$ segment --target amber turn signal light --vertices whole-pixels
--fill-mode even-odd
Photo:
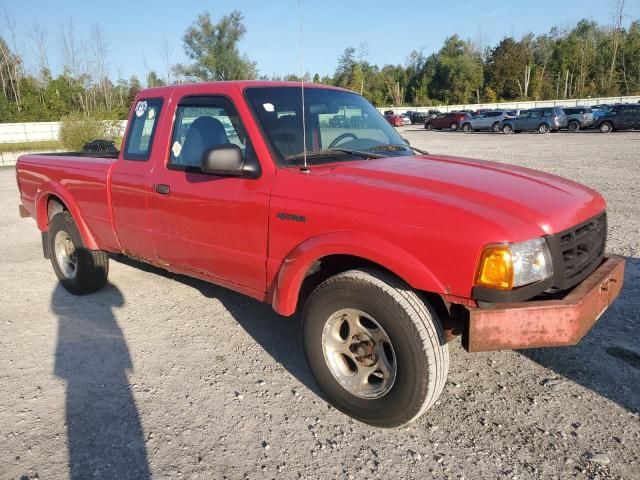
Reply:
[[[479,264],[475,283],[479,286],[483,286],[503,290],[511,290],[513,286],[514,275],[512,255],[508,245],[495,245],[486,247],[482,253]]]

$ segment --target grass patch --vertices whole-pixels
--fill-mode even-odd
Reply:
[[[62,142],[55,140],[49,141],[24,142],[8,143],[0,143],[0,152],[10,152],[31,151],[54,150],[63,148]]]

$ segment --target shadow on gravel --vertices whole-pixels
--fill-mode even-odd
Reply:
[[[555,372],[559,375],[585,387],[609,399],[631,412],[640,412],[640,259],[626,257],[625,283],[622,291],[617,300],[599,320],[595,326],[579,344],[573,347],[524,350],[520,352],[524,356]]]
[[[195,278],[173,273],[121,255],[112,255],[111,259],[127,265],[177,281],[196,289],[205,297],[219,300],[236,321],[274,360],[280,364],[302,384],[319,397],[323,398],[321,393],[306,363],[302,343],[301,323],[295,318],[289,318],[281,316],[274,312],[271,306],[225,288]]]
[[[92,478],[145,479],[150,478],[144,435],[133,395],[129,387],[127,372],[132,366],[127,344],[113,314],[113,309],[124,305],[123,296],[117,288],[109,283],[101,292],[85,297],[76,297],[66,292],[59,283],[52,294],[51,307],[59,319],[58,337],[55,358],[55,375],[66,381],[66,424],[69,458],[69,478],[73,480]]]

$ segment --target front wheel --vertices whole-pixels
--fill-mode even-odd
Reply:
[[[602,133],[609,133],[613,131],[613,127],[611,123],[609,122],[603,122],[599,127],[599,131]]]
[[[102,288],[106,283],[108,275],[109,261],[107,253],[103,251],[92,251],[85,248],[79,231],[72,217],[66,210],[55,215],[49,225],[48,237],[53,269],[64,288],[73,294],[80,295],[94,292]]]
[[[513,127],[509,124],[504,124],[502,128],[502,132],[505,134],[510,134],[514,132]]]
[[[413,290],[396,278],[376,270],[351,270],[329,278],[314,290],[305,306],[303,316],[303,338],[305,354],[313,375],[330,403],[343,412],[367,424],[383,427],[394,427],[413,421],[433,405],[442,392],[448,372],[449,356],[441,324],[436,314]]]
[[[538,130],[540,134],[546,134],[550,132],[550,128],[548,124],[542,123],[544,124],[539,125]]]
[[[496,133],[500,131],[499,126],[499,122],[495,122],[492,126],[491,130]]]
[[[569,131],[574,132],[576,132],[580,130],[580,123],[574,120],[569,123],[568,126]]]
[[[432,124],[430,123],[426,123],[424,127],[427,131],[431,131],[433,128]]]
[[[472,128],[470,124],[469,123],[465,123],[462,127],[463,132],[466,133],[470,133],[472,130]]]

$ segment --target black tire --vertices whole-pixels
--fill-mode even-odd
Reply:
[[[502,133],[506,134],[510,134],[514,132],[513,126],[512,125],[507,123],[502,126]]]
[[[436,402],[444,387],[448,373],[449,355],[441,324],[434,310],[404,283],[392,276],[376,270],[363,269],[344,272],[330,278],[317,287],[306,302],[303,313],[303,338],[305,354],[314,377],[330,403],[343,412],[365,423],[381,427],[395,427],[415,420]],[[395,380],[387,392],[376,398],[364,398],[351,392],[341,385],[325,360],[323,345],[326,333],[325,326],[335,314],[344,309],[355,309],[372,316],[385,331],[392,345],[396,368]],[[345,342],[354,341],[348,332]]]
[[[501,122],[494,122],[494,124],[492,126],[491,130],[496,133],[500,131],[499,127],[499,123]]]
[[[424,128],[428,131],[430,131],[434,128],[433,127],[431,123],[425,123],[425,124]]]
[[[457,123],[453,123],[452,125],[451,123],[450,130],[453,131],[457,131],[458,129],[458,125]]]
[[[548,124],[544,123],[543,123],[539,125],[538,129],[537,129],[540,134],[546,134],[550,132],[550,127]]]
[[[599,131],[602,133],[609,133],[613,132],[613,125],[609,122],[602,122],[599,126]]]
[[[64,288],[74,295],[82,295],[95,292],[103,287],[107,281],[109,266],[109,259],[107,253],[103,251],[92,251],[85,248],[79,231],[72,217],[66,210],[55,215],[49,225],[48,237],[49,241],[49,250],[51,254],[51,261],[54,271]],[[60,264],[56,248],[56,238],[68,238],[73,246],[74,264],[72,268]],[[68,272],[73,269],[73,273]]]
[[[463,123],[462,129],[464,133],[470,133],[472,130],[472,128],[470,124],[469,123],[465,123],[464,125]]]
[[[568,126],[568,130],[572,132],[576,132],[580,130],[580,125],[578,121],[574,120],[573,120],[569,122]]]

